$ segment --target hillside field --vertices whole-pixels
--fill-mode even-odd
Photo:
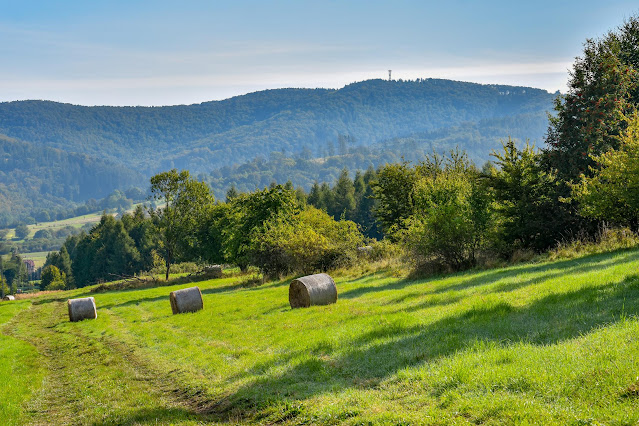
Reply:
[[[639,418],[639,250],[634,249],[565,260],[462,273],[438,278],[410,280],[382,271],[359,277],[336,276],[339,298],[335,305],[292,310],[288,303],[288,279],[244,289],[241,276],[201,282],[205,309],[194,314],[171,315],[168,292],[193,284],[91,294],[91,288],[46,294],[34,299],[0,303],[0,388],[9,389],[0,400],[0,416],[5,424],[197,424],[203,422],[273,424],[637,424]],[[68,323],[66,298],[95,296],[98,307],[98,320]]]

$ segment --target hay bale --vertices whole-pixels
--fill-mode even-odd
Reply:
[[[188,312],[195,312],[203,309],[203,301],[201,292],[198,286],[174,291],[170,293],[170,301],[173,314],[176,314]]]
[[[289,301],[292,308],[306,307],[318,305],[327,305],[337,302],[337,289],[334,281],[327,273],[318,274],[301,277],[294,280],[290,283],[289,290]]]
[[[208,265],[203,268],[203,272],[206,277],[217,278],[222,278],[223,276],[223,270],[221,265]]]
[[[67,303],[68,305],[68,310],[69,318],[71,322],[75,322],[80,321],[86,319],[97,319],[97,310],[95,300],[93,297],[86,297],[88,298],[69,299]]]
[[[1,300],[6,301],[11,301],[15,300],[15,297],[12,295],[7,295]]]

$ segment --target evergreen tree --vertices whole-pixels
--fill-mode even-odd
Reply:
[[[328,212],[336,219],[343,217],[350,220],[353,217],[356,205],[355,194],[355,189],[353,183],[350,179],[347,169],[343,169],[333,189],[334,197],[334,202],[331,211]]]
[[[577,59],[570,74],[567,94],[557,99],[555,105],[556,117],[550,117],[551,124],[548,133],[547,141],[546,160],[549,166],[557,170],[559,178],[564,181],[574,180],[581,174],[591,175],[591,169],[596,166],[591,157],[618,147],[618,139],[627,124],[624,117],[639,106],[639,17],[633,16],[618,31],[609,33],[603,38],[596,40],[589,39],[585,44],[583,56]]]

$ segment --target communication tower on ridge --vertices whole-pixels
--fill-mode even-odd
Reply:
[[[392,70],[388,70],[389,78],[388,76],[389,81],[393,80],[391,78],[391,74]]]

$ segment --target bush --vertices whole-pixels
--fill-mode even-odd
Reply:
[[[36,239],[50,239],[53,237],[51,231],[50,231],[46,229],[40,229],[35,233],[33,238]]]
[[[15,234],[18,239],[26,239],[29,234],[29,229],[26,224],[21,224],[15,228]]]
[[[351,264],[357,256],[357,247],[361,246],[364,238],[353,221],[336,221],[326,213],[313,207],[308,208],[289,218],[281,217],[272,220],[265,224],[264,230],[255,236],[251,242],[251,261],[262,270],[265,275],[274,276],[292,272],[309,273],[320,271],[324,271]]]
[[[490,220],[489,203],[484,191],[476,184],[476,173],[471,169],[462,170],[452,169],[441,171],[434,176],[421,179],[416,186],[415,195],[416,213],[405,222],[407,226],[402,235],[402,240],[412,260],[418,267],[434,260],[455,270],[475,265],[478,253],[485,241],[487,228]]]
[[[42,271],[41,279],[40,284],[40,289],[48,291],[55,290],[64,290],[66,286],[66,277],[64,273],[59,270],[56,266],[52,265],[47,265]]]

